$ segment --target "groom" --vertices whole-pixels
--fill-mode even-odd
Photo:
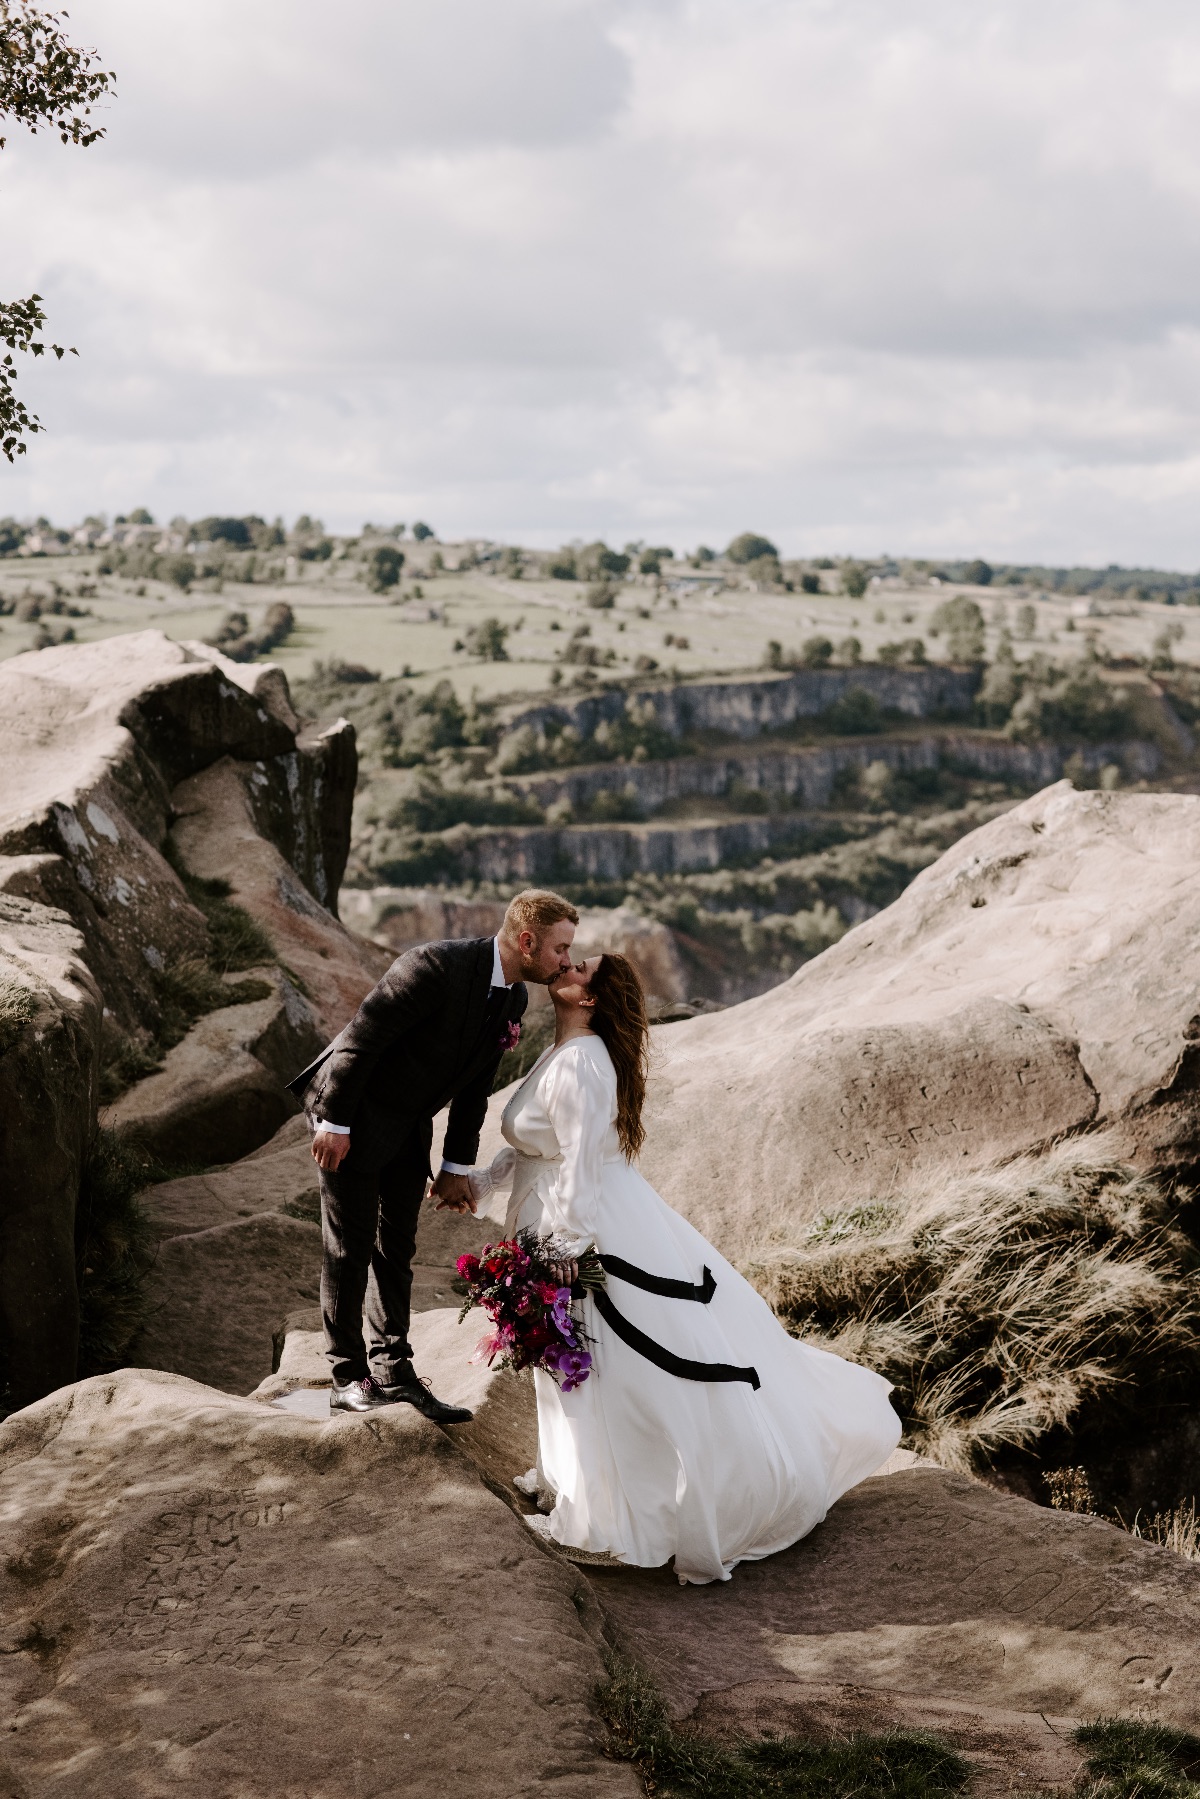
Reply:
[[[414,1370],[408,1332],[416,1226],[430,1171],[433,1117],[450,1103],[441,1166],[432,1186],[440,1209],[475,1212],[466,1173],[474,1161],[497,1065],[504,1050],[516,1043],[527,1002],[526,980],[546,984],[571,966],[570,949],[579,915],[569,902],[548,890],[527,890],[512,899],[497,938],[430,942],[401,954],[342,1031],[289,1086],[303,1103],[313,1131],[312,1152],[320,1170],[323,1253],[321,1300],[327,1352],[334,1376],[330,1410],[362,1412],[405,1401],[438,1423],[466,1422],[472,1413],[440,1403]]]

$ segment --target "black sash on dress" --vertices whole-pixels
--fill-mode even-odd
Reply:
[[[679,1378],[702,1382],[746,1382],[756,1391],[761,1385],[756,1369],[721,1363],[700,1362],[678,1356],[646,1335],[618,1310],[604,1288],[592,1292],[597,1311],[610,1327],[628,1346],[664,1371]],[[709,1304],[717,1286],[710,1270],[705,1266],[701,1285],[654,1275],[616,1256],[601,1254],[599,1258],[606,1272],[643,1290],[659,1296]]]
[[[615,1255],[600,1254],[599,1259],[605,1271],[645,1291],[664,1297],[683,1299],[708,1305],[716,1289],[715,1279],[706,1265],[703,1270],[703,1282],[699,1286],[683,1281],[653,1275]]]

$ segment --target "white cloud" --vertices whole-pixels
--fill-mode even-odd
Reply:
[[[198,0],[185,10],[138,0],[78,0],[72,23],[119,73],[107,142],[83,153],[11,134],[0,194],[13,293],[37,286],[82,361],[30,372],[26,385],[50,429],[6,481],[0,509],[68,517],[88,509],[317,511],[333,524],[426,513],[442,528],[553,542],[577,532],[711,542],[751,525],[791,548],[1200,563],[1196,428],[1200,417],[1200,20],[1178,0],[997,1],[985,10],[935,0],[389,0],[355,0],[333,13],[313,0]]]

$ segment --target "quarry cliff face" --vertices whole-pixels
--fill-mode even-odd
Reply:
[[[148,1147],[175,1161],[208,1163],[241,1155],[265,1140],[295,1109],[281,1082],[341,1024],[386,963],[385,954],[353,937],[336,919],[336,897],[348,850],[356,761],[353,730],[341,723],[312,740],[303,737],[279,669],[232,664],[204,645],[178,645],[156,631],[18,656],[0,665],[0,1072],[0,1185],[6,1194],[0,1295],[11,1402],[24,1403],[75,1377],[74,1222],[81,1172],[96,1130],[98,1100],[109,1097],[104,1121],[134,1127]],[[246,939],[239,959],[214,957],[214,907],[221,907],[222,925]]]

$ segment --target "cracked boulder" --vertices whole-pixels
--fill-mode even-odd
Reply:
[[[220,892],[198,887],[194,877],[226,879],[269,936],[279,965],[255,972],[274,989],[272,997],[224,1007],[201,1018],[158,1070],[121,1095],[107,1122],[131,1126],[163,1157],[204,1164],[233,1159],[268,1139],[296,1109],[282,1087],[349,1015],[386,965],[387,954],[355,939],[335,920],[336,896],[348,848],[356,760],[353,732],[343,725],[310,740],[302,735],[278,667],[234,664],[203,644],[177,644],[156,630],[86,644],[57,646],[0,662],[0,903],[70,927],[72,971],[49,980],[18,967],[11,982],[45,1028],[27,1032],[7,1072],[21,1085],[21,1106],[0,1129],[0,1192],[17,1192],[22,1231],[45,1228],[46,1243],[24,1242],[29,1315],[55,1319],[39,1380],[16,1388],[29,1399],[72,1374],[78,1311],[60,1240],[77,1201],[82,1156],[77,1141],[94,1127],[97,1057],[93,1026],[103,1011],[101,1060],[109,1071],[150,1066],[180,1026],[177,971],[189,967],[209,977],[235,958],[210,929],[208,909]],[[169,838],[178,794],[215,767],[243,806],[240,814],[197,800],[182,826],[193,862]],[[58,1049],[25,1053],[25,1046],[52,1042],[81,1061],[77,1076],[60,1063]],[[29,1121],[47,1120],[44,1165],[30,1172],[42,1135]],[[206,853],[205,831],[223,840]]]

